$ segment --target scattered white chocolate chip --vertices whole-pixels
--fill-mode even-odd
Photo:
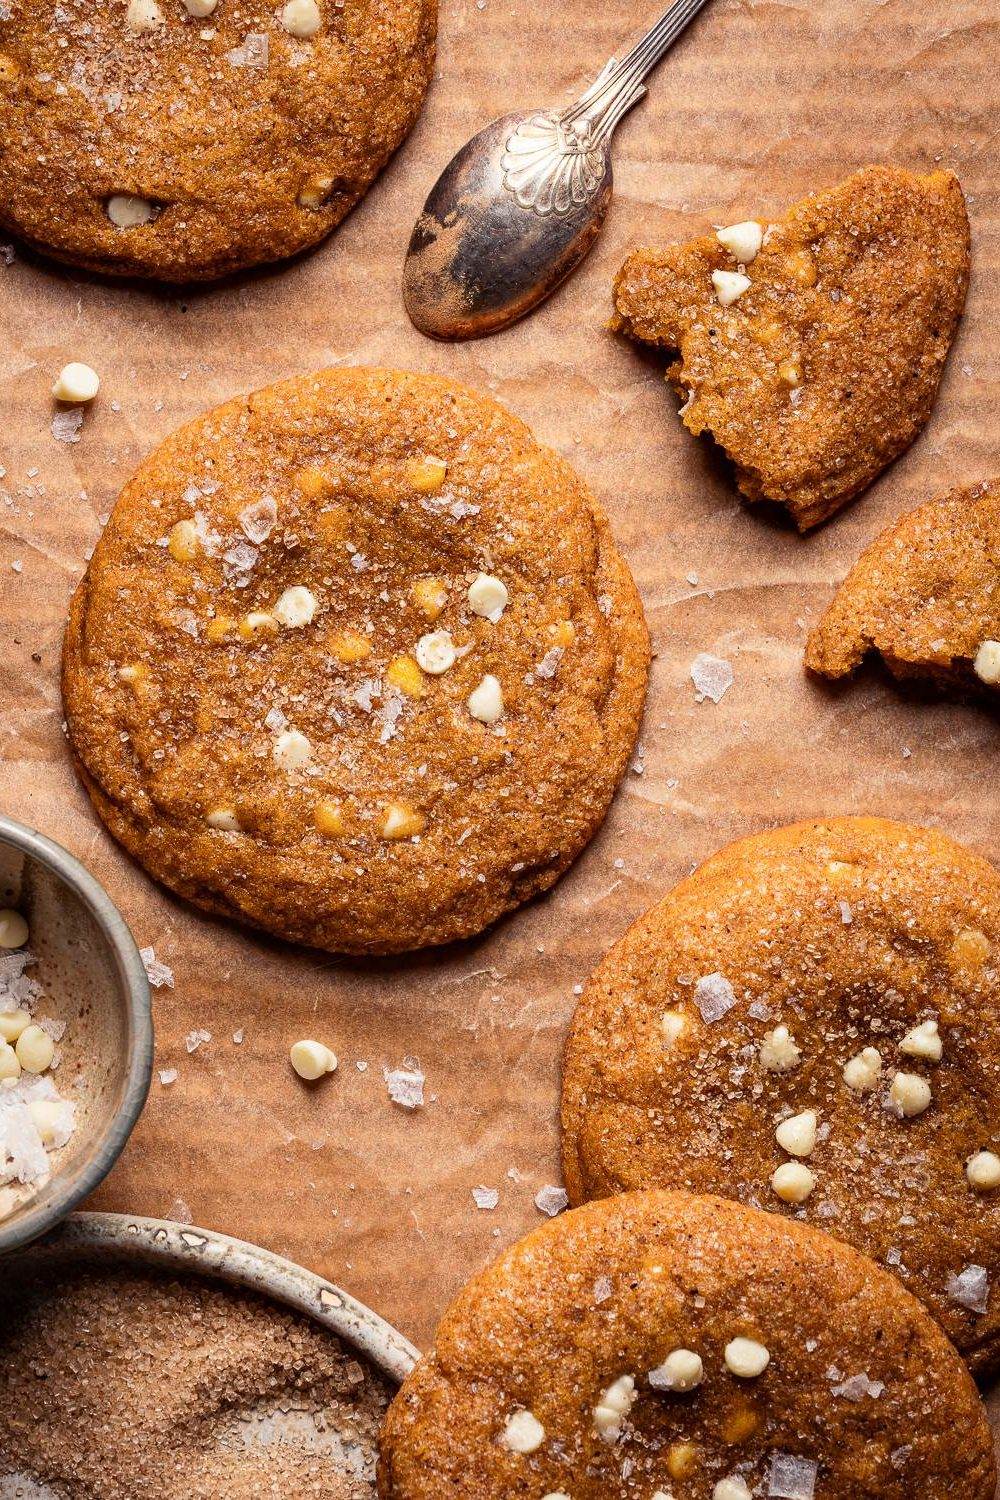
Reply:
[[[868,1046],[848,1061],[843,1067],[843,1078],[846,1085],[855,1092],[864,1093],[871,1092],[877,1088],[882,1069],[882,1057],[878,1049]]]
[[[486,674],[469,696],[467,703],[469,711],[473,718],[486,724],[494,724],[501,718],[504,708],[502,689],[499,680],[493,674]]]
[[[204,18],[213,13],[219,0],[183,0],[185,8],[192,17],[199,18]]]
[[[712,282],[719,304],[724,307],[728,307],[735,303],[751,286],[750,278],[741,273],[721,270],[714,270],[712,274]]]
[[[738,1475],[732,1475],[717,1482],[714,1486],[712,1493],[712,1500],[752,1500],[752,1493],[744,1479]]]
[[[0,914],[0,948],[11,949],[22,947],[28,941],[29,931],[28,923],[20,913],[12,909],[1,909]]]
[[[908,1055],[938,1063],[943,1055],[943,1043],[938,1031],[938,1021],[929,1020],[908,1031],[900,1043],[900,1050]]]
[[[475,614],[488,619],[495,623],[499,620],[509,601],[509,593],[504,583],[495,576],[479,573],[470,586],[467,594],[469,605]]]
[[[995,640],[987,639],[981,645],[974,660],[973,667],[976,674],[986,685],[993,686],[1000,684],[1000,642]]]
[[[27,1011],[20,1009],[15,1011],[0,1013],[0,1038],[9,1043],[14,1043],[30,1023],[31,1019]]]
[[[414,654],[418,664],[423,671],[431,675],[440,675],[446,672],[454,665],[457,655],[450,633],[444,629],[426,634],[419,639],[415,648]]]
[[[129,0],[126,15],[126,23],[130,30],[139,33],[154,30],[164,24],[165,17],[156,0]]]
[[[980,1151],[969,1159],[966,1165],[966,1177],[971,1186],[980,1191],[993,1191],[1000,1186],[1000,1156],[991,1151]]]
[[[55,1048],[53,1039],[39,1025],[31,1024],[20,1033],[15,1049],[18,1060],[24,1070],[33,1074],[40,1074],[50,1067],[53,1060]]]
[[[809,1157],[816,1146],[818,1120],[814,1110],[806,1110],[781,1122],[777,1127],[775,1133],[778,1144],[791,1155],[802,1157]]]
[[[760,1376],[770,1363],[770,1354],[766,1347],[754,1340],[743,1337],[736,1337],[725,1346],[724,1357],[725,1363],[730,1372],[739,1378],[750,1379]]]
[[[208,814],[206,820],[210,827],[216,830],[231,832],[240,832],[240,825],[237,815],[233,809],[226,807],[221,807],[213,810]]]
[[[52,388],[52,394],[55,399],[70,403],[86,403],[96,398],[100,385],[100,380],[96,371],[86,364],[74,361],[65,365],[60,372]]]
[[[320,9],[315,0],[288,0],[281,12],[281,24],[290,35],[300,39],[307,39],[315,35],[320,28],[322,21]]]
[[[750,264],[760,251],[763,240],[763,227],[756,221],[743,221],[736,224],[718,229],[716,235],[717,239],[734,257],[740,264]]]
[[[780,1025],[764,1035],[759,1051],[760,1062],[765,1069],[778,1073],[784,1073],[794,1070],[801,1058],[801,1050],[795,1042],[786,1026]]]
[[[305,1039],[293,1043],[289,1055],[291,1064],[298,1077],[308,1081],[314,1081],[327,1074],[334,1072],[338,1065],[338,1059],[330,1048],[315,1040]]]
[[[903,1117],[910,1118],[920,1115],[929,1107],[932,1099],[931,1087],[925,1079],[918,1075],[901,1072],[897,1072],[894,1076],[889,1093],[890,1102]]]
[[[785,1202],[793,1204],[800,1204],[808,1198],[815,1188],[815,1177],[811,1170],[802,1162],[796,1161],[784,1163],[776,1169],[771,1178],[771,1185],[777,1196]]]
[[[124,229],[138,227],[153,222],[159,213],[155,204],[142,197],[126,194],[114,194],[107,201],[106,208],[107,216],[116,227]]]
[[[500,1444],[512,1452],[520,1454],[529,1454],[537,1450],[545,1440],[545,1431],[543,1426],[531,1411],[524,1409],[515,1412],[508,1418],[499,1440]]]
[[[285,771],[305,768],[312,760],[313,748],[311,742],[306,735],[296,729],[289,729],[280,733],[275,740],[273,752],[274,758]]]
[[[671,1010],[664,1013],[661,1019],[661,1029],[664,1045],[669,1046],[673,1045],[687,1028],[687,1019],[680,1011]]]
[[[702,1383],[704,1376],[704,1367],[702,1359],[696,1352],[683,1348],[678,1348],[670,1352],[662,1364],[648,1373],[649,1384],[656,1390],[685,1393],[694,1389]]]
[[[11,1078],[16,1079],[21,1075],[22,1065],[10,1043],[5,1040],[0,1043],[0,1082]]]
[[[604,1442],[615,1442],[620,1434],[622,1422],[630,1411],[637,1397],[635,1382],[633,1376],[625,1375],[615,1380],[604,1392],[594,1410],[594,1429]]]
[[[317,600],[311,590],[301,585],[294,585],[284,590],[271,611],[272,615],[282,625],[288,628],[301,628],[312,622],[317,608]]]

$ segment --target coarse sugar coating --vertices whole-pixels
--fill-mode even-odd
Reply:
[[[216,277],[237,269],[289,256],[322,240],[358,200],[412,126],[420,111],[433,69],[437,0],[293,0],[285,6],[246,0],[9,0],[0,12],[0,224],[58,258],[100,271],[182,282]]]
[[[408,1378],[389,1410],[382,1436],[378,1477],[380,1500],[655,1500],[739,1500],[746,1496],[815,1500],[993,1500],[996,1475],[990,1432],[973,1381],[939,1328],[899,1284],[860,1254],[819,1231],[726,1201],[681,1193],[643,1192],[586,1205],[537,1229],[473,1279],[444,1316],[432,1351]]]
[[[845,578],[808,641],[804,660],[809,670],[829,678],[845,677],[855,670],[869,653],[877,653],[896,677],[922,679],[953,692],[990,695],[1000,682],[1000,645],[991,653],[988,644],[1000,641],[1000,480],[971,487],[959,487],[914,509],[880,534],[866,549]]]
[[[64,697],[72,748],[98,811],[116,837],[159,879],[200,906],[333,951],[387,953],[468,937],[554,882],[600,825],[635,744],[644,696],[650,647],[637,592],[600,509],[571,468],[493,401],[442,379],[384,371],[344,370],[295,379],[222,406],[163,442],[125,487],[73,602],[64,655]]]
[[[813,1224],[858,1247],[895,1274],[932,1312],[977,1373],[993,1368],[1000,1354],[1000,1019],[996,1002],[1000,951],[1000,875],[992,865],[941,833],[867,817],[801,823],[739,841],[716,854],[635,923],[599,965],[579,1002],[565,1057],[562,1109],[565,1179],[572,1203],[648,1186],[717,1193]]]
[[[377,1433],[392,1392],[382,1376],[325,1329],[253,1295],[200,1279],[84,1261],[50,1275],[29,1257],[23,1265],[6,1263],[0,1295],[0,1494],[36,1493],[17,1486],[28,1481],[73,1500],[284,1500],[374,1500]]]
[[[667,376],[684,402],[681,418],[692,435],[709,434],[733,461],[740,490],[750,501],[769,500],[784,506],[801,531],[817,525],[862,492],[886,466],[912,443],[928,421],[967,292],[971,233],[958,179],[943,170],[922,176],[892,166],[870,166],[835,187],[809,196],[776,221],[749,221],[736,229],[756,231],[747,246],[730,249],[716,233],[664,251],[641,249],[628,256],[614,284],[615,326],[635,340],[676,352]]]

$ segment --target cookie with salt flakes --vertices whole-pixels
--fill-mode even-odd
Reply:
[[[992,865],[941,833],[876,819],[843,818],[795,825],[740,841],[718,853],[641,918],[606,955],[579,1002],[566,1052],[562,1104],[565,1179],[572,1203],[648,1186],[713,1192],[814,1225],[853,1244],[893,1272],[931,1311],[977,1372],[995,1367],[1000,1357],[1000,1020],[996,1003],[1000,954],[1000,875]]]
[[[230,402],[170,436],[144,463],[122,493],[73,602],[64,653],[64,698],[72,748],[97,810],[112,832],[153,875],[196,904],[291,939],[342,952],[386,954],[471,936],[554,882],[600,826],[636,741],[648,670],[648,636],[636,588],[600,507],[566,461],[538,444],[527,427],[487,397],[439,378],[375,370],[338,370],[292,380]]]
[[[361,198],[421,113],[434,62],[438,0],[294,0],[273,5],[254,0],[18,0],[3,9],[0,46],[0,224],[58,259],[106,273],[182,282],[207,279],[298,253],[323,239]]]
[[[808,641],[804,660],[809,670],[832,680],[849,676],[869,654],[877,654],[896,678],[923,680],[944,691],[992,697],[1000,681],[1000,479],[971,488],[958,488],[913,510],[876,538],[849,572]]]
[[[432,1351],[411,1374],[387,1412],[377,1482],[380,1500],[751,1500],[953,1500],[993,1500],[996,1474],[989,1428],[974,1383],[942,1331],[897,1281],[857,1252],[821,1232],[722,1199],[644,1191],[586,1205],[532,1232],[474,1278],[442,1318]]]
[[[816,526],[866,489],[880,472],[912,443],[928,421],[965,300],[969,277],[970,231],[962,189],[954,175],[939,170],[924,177],[892,166],[871,166],[831,189],[812,194],[778,220],[748,220],[666,251],[638,250],[627,258],[614,284],[615,327],[637,341],[671,351],[675,357],[666,373],[682,400],[681,419],[693,435],[709,434],[734,463],[738,487],[750,501],[770,500],[784,507],[801,531]]]

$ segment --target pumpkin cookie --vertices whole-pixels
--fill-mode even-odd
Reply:
[[[864,552],[838,590],[821,621],[808,640],[805,661],[811,672],[838,679],[854,671],[869,652],[877,652],[896,678],[924,678],[939,686],[977,694],[1000,685],[1000,480],[971,489],[959,488],[919,507],[882,533]]]
[[[183,282],[204,279],[292,255],[320,241],[361,197],[418,117],[433,69],[437,0],[292,0],[275,6],[256,0],[14,0],[0,33],[0,224],[60,259],[104,272]]]
[[[820,1226],[888,1267],[926,1304],[976,1370],[993,1366],[1000,1354],[1000,1018],[996,1003],[1000,946],[1000,876],[993,866],[942,834],[876,819],[848,818],[802,824],[743,840],[718,853],[641,918],[603,960],[580,1001],[567,1049],[563,1087],[564,1169],[571,1202],[641,1187],[674,1187],[721,1194]]]
[[[147,459],[120,497],[72,605],[64,657],[64,696],[71,742],[96,808],[113,833],[155,876],[193,902],[283,936],[337,951],[384,954],[470,936],[554,882],[600,826],[636,740],[648,669],[648,637],[635,587],[599,507],[571,468],[493,401],[442,379],[385,371],[343,370],[295,379],[230,402],[174,434]]]
[[[862,492],[919,435],[930,414],[964,302],[969,276],[969,226],[961,187],[949,172],[920,176],[894,167],[868,167],[833,189],[811,195],[776,222],[748,221],[662,252],[641,249],[628,257],[615,282],[616,327],[636,340],[677,352],[667,376],[683,400],[682,421],[693,435],[710,434],[733,461],[740,490],[750,501],[769,500],[784,506],[801,531],[815,526]]]
[[[383,1432],[379,1478],[380,1500],[743,1500],[765,1496],[806,1500],[993,1500],[996,1477],[990,1432],[974,1384],[941,1331],[899,1283],[852,1249],[813,1229],[725,1201],[680,1193],[642,1192],[588,1205],[542,1226],[477,1276],[444,1315],[432,1354],[418,1365],[389,1409]]]

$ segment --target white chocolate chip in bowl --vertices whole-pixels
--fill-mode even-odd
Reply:
[[[997,686],[1000,682],[1000,642],[988,638],[980,646],[973,663],[973,670],[983,683],[989,686]]]
[[[545,1429],[535,1415],[527,1409],[522,1409],[513,1413],[507,1420],[499,1439],[500,1445],[514,1453],[526,1455],[536,1451],[545,1440]]]
[[[603,1441],[611,1443],[616,1441],[620,1433],[622,1424],[637,1398],[635,1379],[629,1375],[623,1375],[613,1382],[604,1392],[594,1409],[593,1415],[595,1432]]]
[[[712,273],[712,283],[718,303],[723,307],[728,307],[734,304],[751,286],[751,279],[742,273],[715,269]]]
[[[775,1133],[778,1144],[791,1155],[802,1157],[809,1157],[816,1146],[818,1119],[814,1110],[806,1110],[783,1121],[777,1127]]]
[[[898,1071],[894,1076],[889,1092],[889,1100],[891,1105],[899,1115],[905,1118],[914,1118],[925,1112],[932,1102],[932,1092],[929,1083],[919,1075]]]
[[[759,222],[751,220],[718,229],[715,237],[734,257],[740,264],[750,264],[756,257],[762,247],[764,231]]]
[[[93,368],[81,362],[72,361],[62,368],[52,388],[52,395],[56,400],[76,404],[88,403],[96,397],[100,386],[100,378]]]
[[[501,579],[480,572],[469,587],[467,594],[469,604],[474,613],[495,623],[499,621],[509,601],[509,591]]]
[[[454,664],[457,658],[457,653],[450,633],[446,629],[426,634],[419,639],[414,651],[415,658],[422,671],[430,675],[441,675],[449,670]]]
[[[29,925],[21,913],[10,908],[0,909],[0,948],[7,949],[15,949],[20,948],[27,942],[29,935]]]
[[[910,1056],[934,1062],[941,1061],[943,1054],[943,1042],[939,1034],[938,1024],[937,1020],[928,1020],[913,1028],[905,1035],[900,1043],[900,1050]]]
[[[318,32],[322,24],[322,16],[316,0],[288,0],[281,12],[281,23],[286,32],[299,39],[309,39]]]
[[[310,589],[302,585],[293,585],[283,591],[270,613],[279,623],[287,628],[302,628],[311,623],[317,611],[318,601]]]
[[[979,1192],[991,1192],[1000,1187],[1000,1155],[985,1149],[973,1155],[966,1163],[965,1171],[967,1180],[970,1186]]]
[[[701,1357],[694,1351],[682,1347],[670,1352],[659,1366],[649,1371],[647,1378],[652,1388],[658,1391],[685,1393],[692,1391],[701,1384],[704,1378],[704,1366]]]
[[[478,721],[490,725],[497,723],[502,716],[504,709],[502,689],[499,681],[493,674],[486,674],[469,696],[467,704],[471,716]]]
[[[150,224],[158,217],[160,210],[158,204],[139,196],[128,194],[114,194],[106,201],[106,213],[112,224],[121,229],[130,229]]]
[[[742,1379],[753,1379],[762,1375],[770,1362],[770,1354],[766,1347],[755,1340],[740,1336],[733,1339],[725,1346],[724,1359],[726,1366],[732,1374]]]

